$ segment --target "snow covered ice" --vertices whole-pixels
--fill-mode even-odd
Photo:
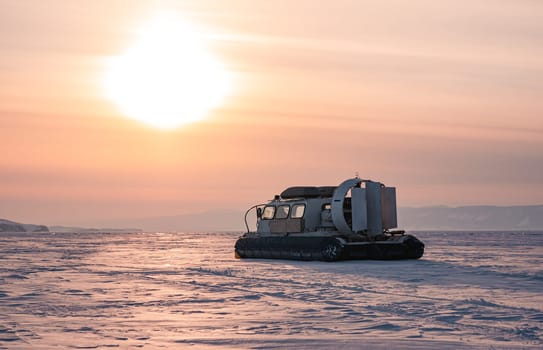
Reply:
[[[206,348],[388,349],[392,348],[411,349],[541,349],[543,345],[543,233],[497,232],[424,232],[415,234],[426,243],[426,252],[421,260],[395,261],[302,262],[298,261],[234,259],[233,245],[240,233],[132,233],[98,234],[0,233],[0,349],[146,348]]]

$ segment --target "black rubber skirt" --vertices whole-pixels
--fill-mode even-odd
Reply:
[[[378,260],[417,259],[424,254],[424,244],[414,236],[406,235],[404,236],[393,236],[386,240],[371,242],[355,242],[345,243],[334,237],[292,237],[288,236],[266,237],[240,237],[235,244],[235,257],[240,258],[282,259],[295,260],[313,260],[330,261],[367,259]]]

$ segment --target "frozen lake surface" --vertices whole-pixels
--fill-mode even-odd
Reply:
[[[0,233],[0,349],[176,348],[268,349],[272,348],[323,349],[458,349],[543,349],[543,233],[488,232],[480,233],[459,232],[439,233],[414,233],[426,243],[426,253],[420,261],[354,261],[330,263],[269,260],[235,260],[232,249],[238,233],[31,234],[17,233]]]

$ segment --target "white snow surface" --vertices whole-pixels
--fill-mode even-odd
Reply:
[[[543,232],[421,232],[415,234],[427,244],[423,259],[412,261],[352,261],[328,263],[274,260],[234,259],[233,245],[240,233],[122,233],[104,234],[0,233],[0,349],[188,348],[193,349],[498,349],[543,349]]]

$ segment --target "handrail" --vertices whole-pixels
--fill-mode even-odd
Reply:
[[[248,214],[251,210],[261,206],[265,206],[267,204],[258,204],[249,208],[246,212],[244,218],[245,223],[247,230],[248,234],[250,231],[247,221],[247,216]]]

